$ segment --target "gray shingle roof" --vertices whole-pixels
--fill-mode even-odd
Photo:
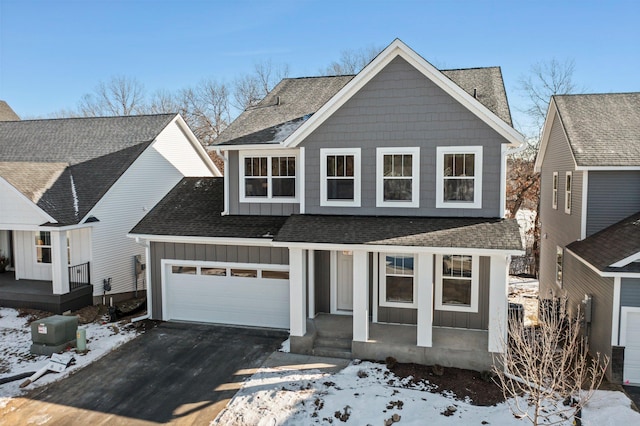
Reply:
[[[224,130],[216,140],[216,144],[225,145],[238,145],[282,142],[318,110],[353,78],[353,74],[344,76],[289,78],[283,80],[256,106],[246,110]],[[475,91],[477,100],[508,124],[512,125],[509,107],[500,68],[496,67],[445,70],[441,72],[473,97]]]
[[[628,257],[640,252],[640,212],[635,214],[590,236],[583,240],[574,242],[568,245],[567,248],[588,262],[602,272],[640,272],[640,263],[632,263],[625,267],[619,268],[609,266]]]
[[[560,95],[552,96],[578,166],[640,166],[640,93],[618,93],[614,94]]]
[[[474,89],[477,100],[509,125],[512,126],[511,115],[500,67],[485,67],[481,68],[475,68],[448,70],[440,70],[445,75],[469,94],[474,96]]]
[[[523,250],[518,223],[513,219],[471,218],[403,217],[361,216],[297,215],[292,215],[286,222],[274,240],[285,242],[300,242],[346,244],[390,245],[406,246],[431,247],[476,248],[502,250]]]
[[[260,238],[266,235],[274,236],[288,217],[285,216],[221,216],[224,206],[224,178],[216,178],[188,177],[182,179],[133,229],[130,233],[148,235],[191,236],[241,238]]]
[[[143,116],[84,118],[0,122],[0,176],[8,181],[61,224],[73,224],[81,220],[124,172],[175,116],[174,114]]]
[[[0,100],[0,121],[13,121],[20,120],[20,118],[6,102],[2,100]]]
[[[283,124],[290,123],[299,125],[303,123],[303,118],[314,113],[319,109],[348,82],[354,77],[353,75],[345,76],[292,78],[283,79],[258,105],[247,109],[235,120],[228,126],[216,140],[216,144],[239,144],[256,143],[275,143],[272,137]],[[289,132],[285,137],[292,133],[297,127],[290,126]]]

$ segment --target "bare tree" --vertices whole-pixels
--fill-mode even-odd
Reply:
[[[329,76],[334,75],[345,75],[356,74],[361,70],[379,54],[384,48],[372,46],[358,49],[348,49],[341,51],[340,58],[339,60],[333,62],[323,70],[322,69],[321,74]]]
[[[217,82],[213,80],[204,80],[196,86],[192,88],[183,89],[180,93],[180,102],[181,108],[178,112],[182,114],[185,120],[203,145],[210,145],[228,125],[230,121],[229,100],[229,92],[226,85]]]
[[[276,85],[281,80],[289,76],[289,66],[286,64],[274,65],[271,60],[268,60],[254,64],[254,69],[252,73],[242,76],[235,80],[233,94],[234,98],[234,102],[233,106],[241,111],[254,106],[262,100]]]
[[[86,94],[81,99],[78,105],[78,111],[81,116],[122,116],[133,115],[139,113],[145,109],[145,93],[144,86],[137,79],[124,76],[114,76],[107,82],[102,82],[98,84],[93,93]]]
[[[513,318],[509,318],[507,342],[503,342],[506,350],[494,361],[494,370],[508,404],[515,417],[528,419],[533,425],[562,423],[571,418],[580,418],[582,409],[602,382],[609,359],[599,354],[594,358],[589,357],[587,343],[581,328],[582,324],[579,309],[576,317],[570,317],[566,309],[567,299],[563,297],[552,301],[539,315],[539,326],[535,328],[525,327],[523,322]]]

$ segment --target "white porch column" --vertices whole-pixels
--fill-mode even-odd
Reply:
[[[433,304],[433,286],[434,282],[433,271],[433,254],[429,253],[419,253],[417,256],[417,303],[418,310],[417,315],[417,346],[428,347],[432,347]]]
[[[307,250],[308,255],[307,258],[307,270],[308,304],[308,318],[313,319],[315,316],[315,250]]]
[[[490,257],[490,279],[489,302],[489,314],[488,347],[488,352],[504,352],[504,345],[507,341],[508,323],[507,325],[508,302],[508,279],[510,256],[500,255],[495,255]]]
[[[368,256],[368,252],[361,250],[353,251],[353,341],[367,342],[369,336],[369,279]]]
[[[304,336],[306,332],[306,286],[304,262],[304,250],[297,248],[289,248],[290,279],[290,334],[293,336]]]
[[[51,238],[52,276],[52,285],[54,294],[65,294],[69,292],[68,260],[67,243],[67,231],[51,231],[50,234]]]

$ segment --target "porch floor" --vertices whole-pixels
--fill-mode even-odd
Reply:
[[[43,310],[59,314],[67,311],[77,309],[93,304],[93,285],[84,285],[65,294],[53,294],[53,283],[50,281],[45,281],[22,279],[16,281],[14,272],[5,272],[0,274],[0,306],[15,308],[26,308]]]
[[[388,356],[392,356],[401,362],[412,362],[429,365],[438,364],[445,366],[476,369],[480,371],[490,368],[493,361],[492,356],[488,351],[488,332],[484,330],[440,327],[432,327],[432,347],[417,347],[417,325],[411,325],[377,323],[369,322],[369,338],[367,342],[352,342],[352,352],[354,357],[365,359],[383,360]],[[331,334],[352,338],[353,334],[353,317],[345,315],[318,314],[311,322],[315,333]]]

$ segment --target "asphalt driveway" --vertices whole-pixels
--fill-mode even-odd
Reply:
[[[158,327],[152,329],[68,378],[36,390],[25,397],[16,399],[0,411],[0,425],[35,424],[57,425],[90,424],[126,425],[167,423],[190,425],[209,424],[224,407],[239,388],[241,382],[263,363],[268,356],[287,338],[287,332],[193,324],[161,323]]]

